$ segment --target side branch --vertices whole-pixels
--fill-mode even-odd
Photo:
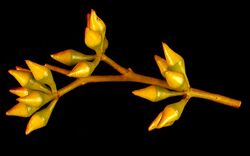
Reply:
[[[114,61],[110,58],[104,54],[103,54],[101,59],[103,59],[101,60],[108,64],[116,70],[121,74],[123,74],[123,75],[129,72],[129,70],[121,66]]]
[[[55,66],[49,64],[45,64],[45,66],[51,70],[59,73],[65,75],[69,75],[67,74],[71,71],[66,69],[65,69]]]

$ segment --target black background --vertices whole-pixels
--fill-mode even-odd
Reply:
[[[37,153],[46,152],[51,148],[59,152],[69,151],[73,153],[99,153],[106,154],[114,153],[118,155],[125,152],[131,153],[135,149],[141,153],[151,150],[156,153],[181,152],[181,151],[202,154],[199,150],[213,153],[218,150],[222,152],[247,151],[246,147],[249,143],[249,80],[247,76],[249,69],[247,53],[250,51],[247,47],[248,40],[247,23],[248,16],[245,4],[226,2],[222,3],[214,2],[188,2],[154,1],[144,2],[105,0],[100,1],[86,0],[79,0],[69,1],[10,1],[1,5],[1,36],[2,40],[0,58],[0,139],[1,149],[14,149],[7,152],[13,153],[18,147],[20,153],[35,154],[30,150],[35,149]],[[161,42],[165,42],[185,59],[186,68],[190,83],[193,87],[225,95],[234,98],[242,100],[242,106],[239,110],[201,99],[191,99],[182,116],[173,126],[150,132],[147,131],[148,126],[158,114],[166,105],[179,100],[178,98],[170,99],[157,103],[153,103],[132,95],[131,91],[137,89],[145,87],[147,85],[134,83],[102,83],[90,84],[76,89],[62,97],[55,108],[47,126],[26,136],[24,132],[29,118],[6,117],[4,113],[16,103],[15,96],[8,92],[9,88],[17,87],[18,83],[6,72],[17,65],[25,67],[25,58],[41,64],[48,63],[71,69],[52,60],[49,55],[70,48],[78,50],[84,53],[93,53],[84,44],[84,31],[86,24],[86,15],[91,8],[95,9],[99,17],[103,19],[107,26],[107,37],[109,41],[109,48],[105,53],[125,67],[130,67],[135,71],[141,74],[161,78],[156,64],[153,57],[155,53],[163,57]],[[59,89],[74,80],[53,72],[53,74]],[[93,74],[115,74],[118,73],[102,62]]]

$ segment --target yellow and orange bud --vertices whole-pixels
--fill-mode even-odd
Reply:
[[[87,27],[85,30],[85,43],[87,46],[88,47],[96,51],[97,51],[97,50],[100,46],[102,42],[102,37],[100,33],[92,30],[91,29]]]
[[[87,26],[85,30],[85,44],[90,48],[96,51],[97,52],[103,52],[107,49],[108,45],[107,39],[105,39],[106,27],[105,23],[97,16],[95,11],[92,8],[90,14],[87,14]],[[103,49],[100,49],[101,48]]]
[[[163,114],[161,111],[158,115],[150,125],[148,128],[148,131],[152,131],[152,130],[157,128],[157,126],[160,121],[162,117],[162,113]]]
[[[87,28],[88,26],[91,30],[96,31],[103,33],[105,33],[106,29],[106,25],[105,24],[97,15],[94,9],[91,9],[91,13],[89,14],[87,14]]]
[[[46,108],[37,112],[33,115],[32,116],[27,125],[25,133],[27,135],[31,133],[31,132],[35,130],[46,126],[53,110],[58,100],[59,99],[54,99]]]
[[[33,113],[39,109],[39,107],[34,107],[27,105],[23,103],[18,103],[9,110],[6,113],[7,116],[15,116],[24,117],[28,117],[33,114]]]
[[[39,91],[32,91],[31,93],[26,96],[18,98],[17,97],[17,101],[20,101],[18,102],[23,103],[33,107],[40,107],[47,103],[51,100],[52,100],[53,96],[51,95],[49,95]]]
[[[53,78],[51,71],[46,67],[36,63],[29,60],[26,60],[26,63],[31,71],[33,75],[36,80],[42,83],[44,83],[50,86],[51,89],[54,93],[57,89],[56,88],[56,85]]]
[[[185,80],[185,76],[181,73],[172,71],[169,71],[165,72],[165,74],[167,82],[168,86],[169,84],[170,89],[178,91],[183,91],[188,89],[188,85],[186,81]]]
[[[18,70],[9,70],[8,72],[18,81],[20,85],[24,87],[27,86],[27,85],[32,78],[33,80],[33,77],[31,73],[26,71]]]
[[[72,70],[68,75],[69,77],[73,77],[77,78],[82,77],[86,77],[90,75],[91,75],[92,71],[93,71],[92,66],[93,66],[91,62],[83,61],[82,61],[78,63]]]
[[[28,88],[34,90],[38,90],[49,94],[51,93],[50,89],[49,89],[44,85],[35,80],[32,75],[31,72],[24,71],[18,70],[9,70],[8,72],[17,80],[22,87]]]
[[[16,95],[20,97],[23,97],[29,94],[31,91],[30,89],[22,87],[17,87],[19,88],[14,88],[9,90],[9,92]]]
[[[167,63],[169,67],[169,70],[179,72],[185,74],[185,66],[184,59],[178,54],[171,49],[166,43],[162,43],[163,49]]]
[[[156,118],[151,124],[148,129],[150,131],[156,128],[158,129],[164,127],[171,126],[175,121],[179,119],[188,101],[188,99],[182,99],[181,101],[171,104],[165,107],[164,110],[160,113],[159,114]]]
[[[165,73],[168,69],[168,64],[166,60],[157,55],[154,56],[156,62],[158,66],[162,76],[165,78]]]
[[[135,95],[153,102],[157,102],[165,99],[169,97],[181,95],[183,94],[180,92],[176,92],[170,91],[166,89],[162,88],[158,86],[155,86],[151,85],[151,86],[141,89],[133,91],[132,93]]]
[[[95,59],[95,55],[86,55],[82,53],[72,49],[69,49],[62,51],[51,55],[52,58],[57,61],[66,65],[71,66],[76,64],[80,62],[81,61],[90,61]]]

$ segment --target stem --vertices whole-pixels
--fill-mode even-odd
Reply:
[[[141,76],[136,74],[135,77],[132,78],[124,76],[125,75],[117,75],[99,76],[91,76],[83,78],[79,78],[73,82],[68,85],[64,87],[59,90],[58,91],[58,96],[61,96],[70,91],[78,87],[87,83],[107,82],[136,82],[153,85],[157,85],[166,88],[167,85],[165,81],[156,79],[149,77],[144,76],[143,78],[139,77]],[[157,81],[154,81],[155,80]]]
[[[80,78],[76,80],[64,87],[59,90],[58,91],[58,97],[60,97],[74,89],[82,85],[86,84],[87,83],[83,83],[82,79]]]
[[[192,89],[191,87],[190,92],[191,97],[194,97],[201,98],[213,101],[219,103],[229,106],[233,107],[238,108],[241,106],[241,101],[237,100],[227,97],[217,94],[211,93],[197,89],[193,88]]]
[[[102,62],[103,61],[111,66],[120,73],[123,74],[125,74],[129,72],[129,70],[121,66],[114,61],[110,58],[104,54],[103,53],[101,60],[102,58]]]
[[[165,81],[161,80],[155,81],[157,82],[151,81],[153,79],[154,81],[154,78],[143,76],[141,79],[141,75],[135,74],[134,75],[135,77],[127,77],[124,75],[117,75],[111,76],[113,75],[103,76],[91,76],[84,78],[80,78],[76,80],[70,84],[66,86],[58,91],[58,95],[61,96],[70,91],[78,87],[87,83],[107,82],[136,82],[153,85],[157,85],[166,88],[167,85]],[[201,98],[213,101],[218,103],[237,108],[239,108],[241,104],[241,101],[237,100],[227,97],[217,94],[207,92],[197,89],[193,88],[189,88],[191,89],[187,91],[186,94],[190,95],[190,98],[193,97]],[[138,75],[139,77],[138,79],[137,77]]]
[[[67,74],[71,71],[65,69],[54,66],[49,64],[45,64],[46,67],[53,71],[60,73],[64,75],[69,75]]]
[[[91,76],[83,78],[79,78],[75,80],[75,81],[64,87],[59,90],[58,91],[58,95],[59,97],[76,88],[87,83],[108,82],[135,82],[158,86],[169,89],[169,87],[166,81],[147,76],[141,75],[134,72],[130,69],[127,69],[121,66],[111,59],[105,55],[102,55],[101,60],[105,62],[118,71],[122,75],[118,75],[96,76]],[[185,94],[191,97],[201,98],[213,101],[218,103],[237,108],[239,108],[241,104],[241,101],[227,97],[217,94],[211,93],[197,89],[193,88],[189,89],[182,94]],[[64,69],[50,65],[45,65],[50,69],[57,72],[64,74],[66,74],[68,71]],[[99,61],[98,59],[98,61],[97,65]]]

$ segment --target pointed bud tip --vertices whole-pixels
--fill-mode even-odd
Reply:
[[[9,89],[9,92],[13,94],[15,93],[16,89]]]
[[[53,54],[50,55],[52,59],[53,59],[59,62],[64,63],[65,62],[65,58],[67,58],[67,56],[65,56],[65,51],[67,50],[63,51]]]
[[[163,47],[166,46],[168,45],[164,42],[162,42],[162,45]]]
[[[59,53],[51,54],[50,56],[51,58],[58,61],[58,59],[59,61],[61,57],[64,57],[62,56],[63,52],[57,52]]]
[[[74,73],[73,72],[69,72],[67,75],[67,76],[72,77],[74,77]]]
[[[55,55],[56,54],[51,54],[50,57],[54,59]]]
[[[91,9],[91,15],[96,14],[95,10],[93,9]]]
[[[166,44],[168,43],[162,42],[162,46],[164,50],[170,49],[172,49]],[[166,48],[167,48],[168,49],[166,49]]]
[[[7,111],[6,111],[5,115],[10,116],[11,115],[9,110]]]
[[[137,96],[141,95],[139,94],[139,90],[135,90],[131,92],[133,93],[132,94],[136,95]]]
[[[28,63],[32,63],[33,62],[29,60],[25,60],[26,64]]]
[[[157,94],[157,90],[156,86],[151,86],[153,85],[149,86],[145,88],[140,89],[132,91],[133,94],[137,96],[148,100],[153,102],[157,102],[158,101]]]
[[[168,65],[166,60],[157,55],[155,55],[155,60],[158,67],[162,76],[165,77],[165,73],[168,69]]]
[[[12,108],[5,112],[5,115],[8,116],[14,116],[23,117],[27,117],[26,108],[24,108],[22,104],[16,104],[16,105],[12,107]]]
[[[154,59],[157,60],[161,57],[157,55],[154,55]]]
[[[5,113],[6,116],[20,116],[20,111],[15,108],[12,108],[7,111]],[[14,105],[14,107],[15,107],[15,106]]]
[[[88,62],[82,61],[78,63],[77,63],[75,67],[67,74],[67,76],[72,77],[78,78],[79,77],[87,77],[91,74],[92,70],[92,66],[93,66],[91,62]]]
[[[44,118],[39,116],[40,115],[34,114],[31,118],[27,125],[25,133],[27,135],[31,133],[33,131],[41,128],[45,126],[47,124],[43,123],[45,122]]]
[[[11,69],[7,71],[9,72],[8,73],[12,75],[14,72],[15,71]]]
[[[151,131],[155,129],[156,128],[154,124],[153,123],[148,127],[148,131]]]
[[[157,64],[162,60],[165,60],[163,59],[159,56],[158,55],[154,55],[154,58]],[[159,66],[159,65],[158,64],[158,66]]]
[[[15,88],[9,89],[9,92],[20,97],[22,97],[28,95],[30,91],[26,88],[18,87],[19,88]]]
[[[81,77],[85,77],[86,76],[81,76],[78,72],[72,71],[68,73],[67,76],[70,77],[77,78]]]
[[[25,133],[27,135],[29,135],[31,132],[32,131],[28,128],[26,128]]]
[[[25,62],[29,67],[29,69],[31,65],[32,66],[37,65],[37,63],[33,62],[30,60],[25,60]]]

